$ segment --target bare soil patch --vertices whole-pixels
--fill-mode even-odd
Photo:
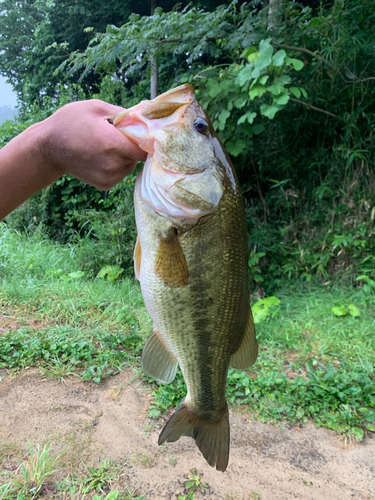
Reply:
[[[14,468],[16,461],[27,454],[29,439],[34,447],[50,439],[56,452],[66,449],[66,466],[59,479],[66,476],[70,470],[83,470],[83,464],[92,465],[101,460],[111,459],[123,464],[123,474],[118,488],[126,486],[149,499],[161,499],[176,500],[178,495],[185,493],[181,481],[194,467],[210,487],[205,493],[196,493],[195,498],[229,499],[290,500],[322,500],[375,499],[375,439],[367,438],[361,443],[343,447],[343,441],[335,433],[309,425],[303,428],[276,426],[249,421],[246,415],[231,413],[231,452],[228,470],[224,473],[218,472],[207,465],[192,440],[186,437],[164,447],[158,447],[157,440],[160,429],[146,418],[150,397],[143,385],[137,380],[128,384],[134,374],[131,370],[109,378],[99,385],[74,378],[67,379],[65,384],[50,379],[46,380],[37,375],[37,370],[30,369],[12,378],[0,369],[0,473]],[[51,498],[56,494],[52,482],[44,493],[44,497]]]
[[[26,326],[36,330],[39,329],[44,328],[50,324],[50,323],[46,321],[42,321],[27,317],[24,310],[20,309],[11,309],[8,307],[1,307],[0,324],[0,335],[7,331],[12,331]]]

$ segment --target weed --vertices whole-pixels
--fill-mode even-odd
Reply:
[[[142,338],[135,335],[125,335],[120,333],[116,336],[107,333],[100,329],[87,330],[68,326],[57,327],[48,327],[42,330],[33,330],[28,327],[19,329],[12,332],[5,332],[0,338],[0,366],[13,367],[31,366],[43,360],[45,364],[42,374],[46,376],[55,376],[61,379],[65,376],[74,374],[77,368],[83,369],[82,378],[87,380],[91,379],[98,383],[104,377],[112,374],[135,359],[134,353],[140,353]]]
[[[173,467],[175,467],[177,464],[177,460],[175,456],[173,456],[169,458],[169,464]]]
[[[29,441],[29,456],[26,462],[20,464],[18,468],[14,474],[10,473],[11,480],[1,486],[0,493],[1,500],[6,500],[16,497],[20,499],[24,498],[32,500],[38,496],[47,480],[49,478],[61,468],[61,459],[64,453],[53,457],[49,441],[42,449],[38,443],[35,452]]]
[[[290,380],[284,372],[268,370],[261,370],[254,379],[245,372],[229,369],[227,385],[227,398],[230,403],[247,407],[258,418],[263,421],[274,421],[286,419],[292,422],[306,422],[310,417],[320,426],[324,426],[346,435],[352,435],[359,441],[363,438],[364,430],[375,431],[375,384],[372,376],[367,374],[358,366],[350,367],[341,362],[340,371],[331,365],[325,366],[316,362],[305,365],[306,373],[305,377],[297,376]],[[176,399],[180,402],[186,394],[186,390],[181,373],[177,373],[177,379],[172,386],[161,386],[153,392],[153,409],[167,407],[169,402],[173,404]]]
[[[99,495],[94,495],[92,498],[92,500],[116,500],[117,496],[118,498],[119,492],[116,490],[113,491],[109,493],[104,497],[98,496]]]
[[[141,452],[135,452],[137,453],[133,456],[132,461],[141,465],[146,468],[151,468],[155,466],[157,462],[157,457],[153,456],[148,453],[144,451],[139,451]]]
[[[104,488],[110,489],[111,482],[119,477],[118,468],[112,460],[106,460],[97,466],[93,466],[88,468],[86,466],[86,477],[82,481],[82,493],[86,494],[94,490],[98,491],[103,493]]]
[[[64,377],[75,376],[80,376],[73,370],[76,370],[79,363],[79,361],[75,360],[65,360],[63,361],[56,356],[52,358],[50,363],[45,363],[41,368],[41,372],[37,372],[46,378],[58,378],[61,383],[65,383]]]
[[[251,493],[249,497],[249,500],[261,500],[261,495],[254,491],[252,492]]]
[[[191,469],[191,475],[188,475],[179,481],[183,484],[185,491],[187,494],[186,500],[194,499],[195,493],[199,491],[203,493],[209,488],[208,484],[202,481],[202,475],[204,474],[199,474],[196,469]],[[181,496],[181,500],[182,500],[186,497]]]

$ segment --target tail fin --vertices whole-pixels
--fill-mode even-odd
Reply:
[[[229,457],[229,443],[230,437],[228,409],[226,405],[217,418],[210,418],[200,415],[185,403],[182,403],[166,424],[159,437],[158,444],[161,445],[166,441],[171,442],[177,441],[181,436],[188,436],[194,438],[199,449],[210,466],[214,467],[218,470],[224,472],[227,468]]]

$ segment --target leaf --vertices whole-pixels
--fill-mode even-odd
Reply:
[[[211,85],[211,86],[208,93],[209,93],[210,97],[215,98],[219,93],[220,95],[221,90],[220,85],[216,82],[212,84]]]
[[[273,53],[273,49],[272,45],[270,45],[271,38],[266,38],[268,39],[262,40],[260,41],[259,48],[259,52],[260,54],[268,57],[271,58]]]
[[[265,130],[265,126],[263,124],[259,123],[258,123],[253,126],[253,132],[255,135],[259,135],[261,133]]]
[[[240,57],[247,58],[253,53],[258,51],[257,50],[255,46],[250,46],[252,47],[249,47],[243,51]]]
[[[252,100],[256,97],[260,97],[268,90],[264,87],[259,85],[255,85],[249,92],[250,99]]]
[[[348,307],[349,314],[354,317],[358,317],[362,314],[361,313],[358,307],[354,304],[349,304]]]
[[[78,279],[84,276],[85,273],[82,271],[74,271],[76,272],[72,272],[67,275],[72,279]]]
[[[230,115],[230,113],[227,109],[223,109],[220,113],[218,117],[219,126],[218,127],[220,131],[224,130],[226,122]]]
[[[252,78],[253,72],[253,65],[247,65],[239,71],[237,77],[235,81],[238,85],[242,87]]]
[[[300,71],[304,66],[304,62],[298,59],[286,57],[285,59],[285,63],[289,65],[292,65],[296,71]]]
[[[269,118],[269,119],[273,119],[275,115],[278,111],[282,109],[283,108],[276,104],[269,105],[265,104],[262,104],[260,107],[261,114]]]
[[[369,422],[375,422],[375,411],[371,410],[369,410],[364,414],[364,418]]]
[[[289,100],[290,96],[287,94],[281,94],[281,95],[275,98],[274,97],[274,102],[279,105],[286,105]]]
[[[233,103],[236,108],[239,109],[240,109],[245,106],[248,100],[248,96],[246,94],[243,96],[237,97]]]
[[[254,120],[258,113],[249,111],[248,112],[240,117],[237,123],[240,124],[246,122],[244,121],[248,121],[248,123],[252,124]]]
[[[254,68],[258,70],[264,69],[265,68],[271,64],[272,60],[271,56],[269,56],[265,54],[261,55],[256,60],[254,63]],[[255,75],[255,71],[254,73],[254,76],[258,76],[260,75]]]
[[[295,87],[290,87],[289,90],[294,96],[295,94],[295,97],[300,98],[301,96],[301,90],[299,88]]]
[[[336,306],[331,309],[334,315],[337,316],[343,316],[347,315],[348,312],[346,306],[344,305],[340,305],[342,306]]]
[[[117,265],[111,266],[112,265],[107,265],[102,268],[97,275],[98,278],[104,278],[107,276],[108,281],[113,281],[117,279],[122,273],[125,270]]]
[[[260,56],[261,55],[257,52],[253,53],[248,56],[248,61],[251,63],[255,62]]]
[[[364,434],[364,433],[363,429],[357,427],[353,427],[352,430],[353,433],[355,437],[358,442],[362,441]]]
[[[242,139],[238,139],[234,141],[225,142],[225,146],[229,154],[235,157],[242,153],[242,152],[246,150],[246,142]]]
[[[267,90],[274,96],[280,95],[285,89],[284,86],[284,82],[283,82],[280,80],[276,80],[273,84],[267,87]]]
[[[272,60],[272,65],[277,67],[282,65],[286,56],[286,54],[285,50],[279,50],[273,55]]]

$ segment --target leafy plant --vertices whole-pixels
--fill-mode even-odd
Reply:
[[[43,486],[48,479],[61,468],[61,459],[64,453],[57,456],[52,456],[51,446],[49,442],[44,445],[42,449],[39,443],[34,451],[29,441],[29,456],[26,462],[21,463],[15,474],[10,473],[11,481],[0,486],[0,496],[1,500],[9,500],[15,498],[33,500],[39,496]]]
[[[185,492],[187,493],[187,496],[181,495],[177,498],[180,500],[194,500],[195,493],[200,491],[203,495],[205,492],[205,490],[209,488],[208,484],[201,480],[203,474],[198,474],[197,469],[191,469],[191,475],[187,475],[179,481],[184,485]]]
[[[100,270],[97,276],[99,278],[104,278],[106,277],[108,281],[114,281],[119,278],[122,273],[125,270],[116,265],[114,266],[107,265]]]
[[[354,317],[358,317],[362,314],[361,313],[358,307],[354,304],[350,304],[348,305],[344,305],[336,306],[332,308],[332,311],[335,316],[345,316],[349,314],[350,316]]]
[[[272,296],[266,298],[260,299],[254,304],[251,307],[254,319],[254,323],[256,324],[260,322],[269,316],[276,314],[278,310],[277,307],[280,303],[280,299],[276,297]]]
[[[82,493],[85,494],[89,493],[94,490],[98,491],[103,493],[103,488],[111,484],[112,481],[118,477],[118,471],[116,465],[110,460],[106,460],[97,465],[87,468],[86,466],[86,477],[80,481],[82,481]],[[118,495],[114,496],[116,492],[111,492],[113,498],[117,498]]]

